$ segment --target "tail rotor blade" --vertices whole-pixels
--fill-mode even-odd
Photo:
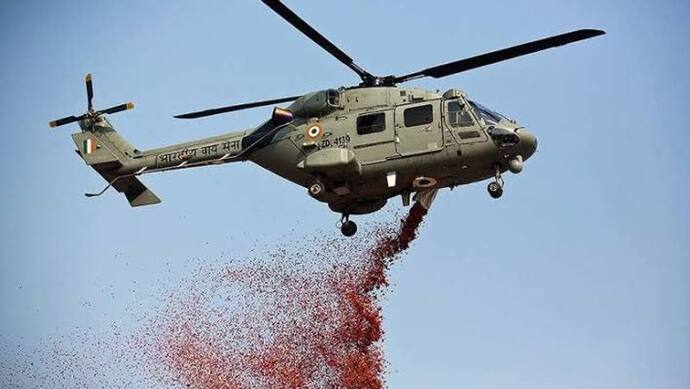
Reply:
[[[83,119],[86,115],[74,116],[73,115],[67,117],[52,121],[49,124],[51,128],[53,128],[78,121]]]
[[[91,73],[87,73],[85,77],[85,80],[87,92],[88,109],[90,112],[93,108],[93,92],[92,77]]]
[[[121,104],[104,110],[98,111],[98,114],[111,114],[127,110],[132,109],[134,108],[134,104],[132,102],[128,102],[128,103]]]

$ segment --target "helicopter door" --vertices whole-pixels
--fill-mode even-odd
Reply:
[[[396,155],[395,142],[395,136],[393,122],[393,110],[388,111],[370,112],[359,115],[356,119],[356,135],[352,141],[353,148],[358,160],[362,163],[379,162]]]
[[[395,124],[397,148],[398,153],[402,155],[410,155],[431,152],[443,149],[443,140],[441,127],[440,104],[440,100],[404,105],[396,107],[395,114]]]
[[[484,142],[488,140],[486,135],[477,122],[476,122],[469,104],[460,99],[452,99],[445,102],[445,119],[446,127],[455,138],[457,142],[462,144]]]

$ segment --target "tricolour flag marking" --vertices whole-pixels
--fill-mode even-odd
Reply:
[[[88,138],[84,140],[83,145],[83,153],[86,154],[90,154],[94,152],[96,148],[96,142],[92,138]]]

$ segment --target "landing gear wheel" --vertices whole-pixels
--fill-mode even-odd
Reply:
[[[309,185],[308,190],[309,193],[312,197],[317,198],[321,197],[325,192],[326,190],[325,185],[319,180],[315,180]]]
[[[487,189],[489,193],[492,198],[497,199],[501,197],[503,193],[503,189],[501,185],[497,182],[492,182],[488,185]]]
[[[495,170],[495,174],[494,181],[488,184],[487,190],[492,198],[497,199],[501,197],[503,193],[503,187],[504,181],[503,181],[500,169],[500,165],[496,164],[492,166]]]
[[[344,236],[349,237],[354,236],[357,231],[357,226],[355,222],[348,220],[347,220],[342,223],[341,227],[341,231]]]

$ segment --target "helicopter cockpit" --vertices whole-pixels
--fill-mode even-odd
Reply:
[[[468,100],[469,103],[479,118],[483,119],[487,126],[487,132],[496,145],[500,148],[505,148],[512,147],[518,144],[521,138],[515,133],[515,122],[509,119],[503,115],[480,104],[474,101]]]
[[[462,91],[455,89],[450,89],[443,94],[443,98],[448,101],[447,110],[450,125],[454,127],[463,127],[472,126],[474,123],[472,116],[473,112],[476,119],[482,120],[489,126],[494,126],[504,120],[508,123],[515,123],[503,115],[474,101],[467,99]]]
[[[515,131],[517,127],[516,123],[505,116],[472,100],[461,98],[465,96],[460,90],[452,89],[444,93],[443,97],[448,100],[446,109],[448,124],[452,127],[456,128],[461,127],[471,127],[475,126],[475,120],[479,122],[481,126],[485,127],[485,130],[495,144],[501,149],[511,147],[516,145],[520,142],[520,137]],[[473,134],[479,135],[476,131]]]

